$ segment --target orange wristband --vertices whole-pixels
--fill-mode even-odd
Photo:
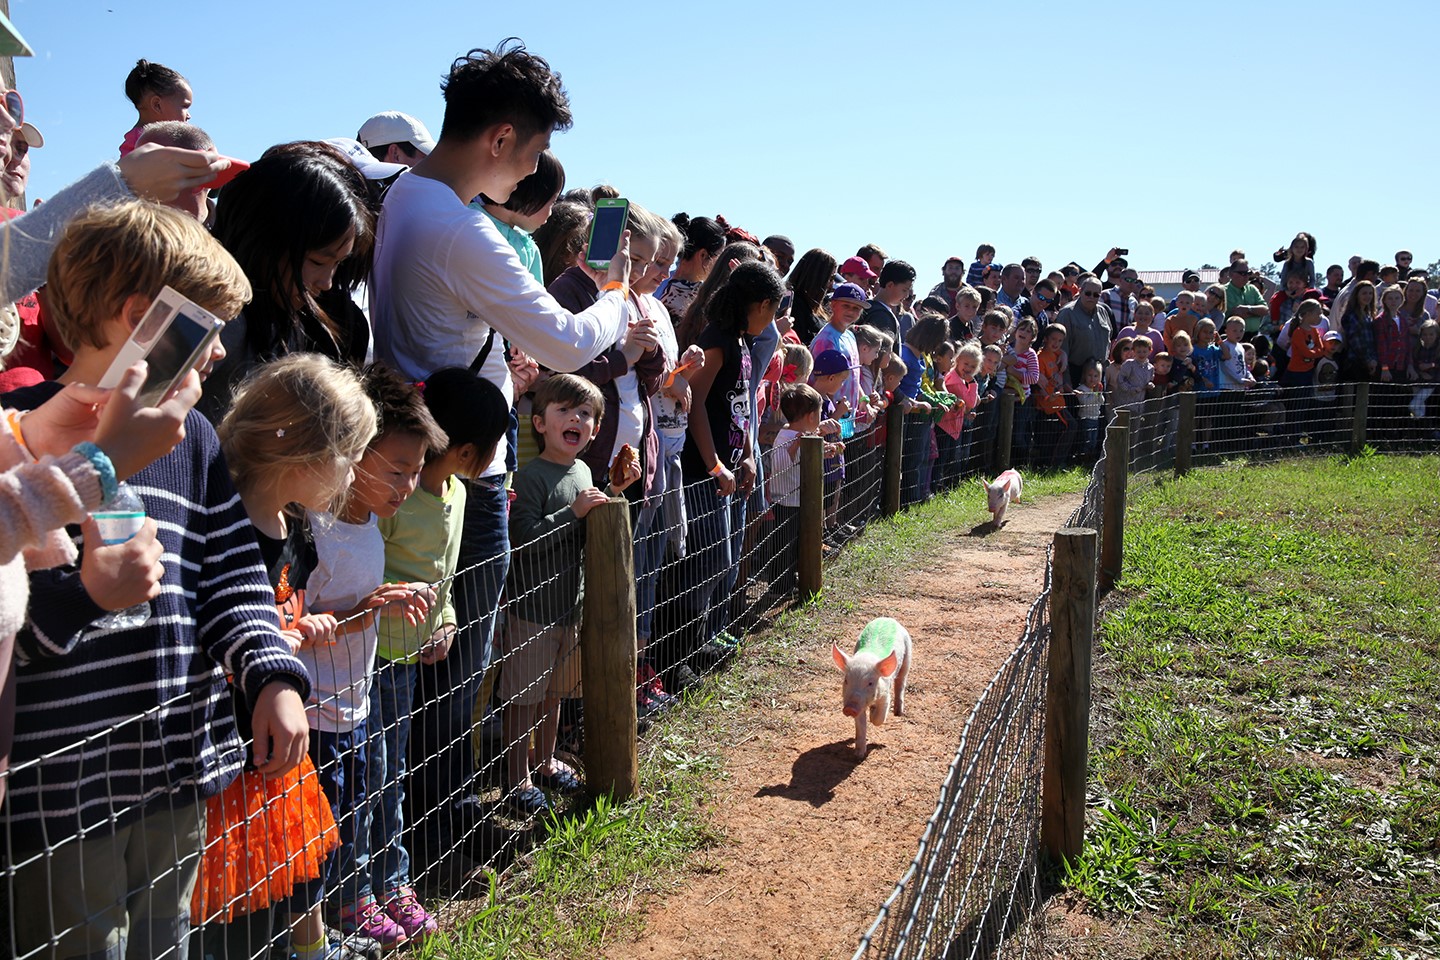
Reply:
[[[620,290],[623,296],[628,295],[626,285],[620,281],[611,281],[602,286],[600,292],[603,293],[613,290]]]

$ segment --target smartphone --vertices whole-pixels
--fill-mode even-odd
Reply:
[[[621,198],[602,198],[596,202],[596,210],[592,220],[586,254],[586,262],[593,270],[608,270],[610,264],[619,249],[621,238],[628,222],[628,200]]]
[[[1128,248],[1117,248],[1116,251],[1117,256],[1123,257],[1128,256],[1130,252]]]
[[[124,372],[138,360],[145,359],[148,365],[147,377],[139,396],[142,403],[151,406],[159,405],[173,393],[189,373],[207,359],[225,322],[166,285],[154,300],[98,384],[104,389],[117,386]]]

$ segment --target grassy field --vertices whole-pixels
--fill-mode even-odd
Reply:
[[[1206,470],[1132,494],[1127,520],[1125,580],[1103,607],[1092,716],[1091,807],[1083,862],[1063,882],[1100,921],[1098,935],[1068,945],[1075,957],[1440,957],[1440,711],[1437,707],[1440,636],[1440,459],[1367,456]]]
[[[784,613],[769,629],[748,639],[742,657],[686,695],[684,706],[655,726],[641,743],[641,798],[621,805],[603,799],[548,824],[549,836],[503,875],[491,877],[489,892],[453,930],[427,941],[420,956],[486,960],[502,958],[590,957],[637,922],[632,909],[640,898],[681,885],[687,873],[707,870],[707,853],[718,841],[705,809],[724,773],[725,750],[759,725],[784,721],[766,712],[792,685],[796,645],[834,623],[928,557],[945,531],[968,531],[988,518],[980,489],[971,483],[891,519],[873,523],[825,569],[826,592],[819,601]],[[1080,470],[1026,479],[1026,499],[1081,491],[1087,478]]]

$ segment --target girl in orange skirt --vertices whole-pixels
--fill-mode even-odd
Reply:
[[[257,368],[239,389],[218,431],[231,474],[254,528],[275,591],[280,627],[295,648],[334,643],[336,622],[333,614],[308,612],[305,602],[305,585],[316,560],[314,544],[300,508],[328,511],[353,479],[353,464],[363,453],[378,428],[375,409],[354,372],[316,354],[295,354]],[[321,912],[325,863],[340,837],[311,760],[307,757],[297,769],[282,777],[265,779],[248,762],[240,777],[207,805],[207,845],[192,905],[192,922],[229,925],[216,937],[207,933],[207,954],[237,956],[236,937],[270,939],[272,909],[286,911],[290,953],[300,960],[332,960],[371,952],[329,940]],[[253,955],[260,944],[248,944],[243,955]],[[235,710],[243,725],[250,711]],[[258,933],[248,917],[262,925]]]

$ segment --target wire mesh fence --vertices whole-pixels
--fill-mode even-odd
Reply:
[[[36,665],[21,662],[15,760],[6,775],[0,952],[16,957],[87,955],[238,957],[288,956],[325,939],[352,957],[418,941],[488,891],[487,882],[541,834],[539,812],[566,809],[590,773],[585,711],[600,706],[578,668],[591,653],[580,637],[592,594],[583,595],[587,522],[509,519],[515,542],[504,536],[508,493],[492,480],[466,483],[466,536],[456,546],[456,573],[435,583],[391,586],[382,607],[312,582],[308,609],[339,611],[337,633],[301,649],[312,680],[310,754],[289,774],[268,778],[257,770],[249,725],[255,697],[232,665],[195,657],[198,686],[118,724],[89,724],[85,683],[100,689],[125,636],[91,628],[76,649],[90,669],[59,716],[36,716],[25,701]],[[682,692],[735,658],[775,610],[799,598],[802,550],[834,553],[886,510],[888,490],[914,503],[1003,463],[1085,463],[1100,455],[1083,420],[1040,423],[1026,447],[1016,443],[1012,410],[997,407],[942,441],[929,417],[892,418],[848,438],[819,465],[817,527],[802,517],[805,457],[779,445],[764,452],[760,482],[723,496],[715,480],[672,473],[664,490],[627,505],[625,557],[633,564],[633,657],[621,697],[633,700],[635,734],[683,705]],[[1033,952],[1044,939],[1038,834],[1050,576],[1011,654],[970,713],[916,856],[864,938],[856,957],[983,956]],[[1239,458],[1336,453],[1370,445],[1393,450],[1434,449],[1437,405],[1405,384],[1344,385],[1336,389],[1263,387],[1235,396],[1163,397],[1128,409],[1128,471],[1137,478]],[[1100,529],[1107,459],[1099,458],[1072,524]],[[27,754],[29,728],[67,736],[65,748]],[[337,582],[376,575],[346,568]],[[625,648],[623,630],[603,650]]]

